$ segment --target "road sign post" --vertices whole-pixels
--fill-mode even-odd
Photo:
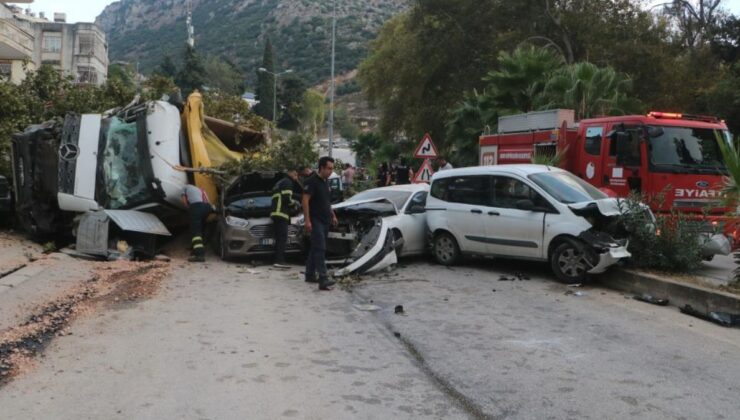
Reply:
[[[430,183],[434,172],[431,162],[431,160],[438,157],[438,153],[435,145],[429,133],[426,133],[418,145],[414,154],[415,158],[424,159],[424,162],[415,175],[413,182],[416,183]]]

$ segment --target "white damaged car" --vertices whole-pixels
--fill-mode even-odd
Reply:
[[[365,274],[381,270],[397,263],[399,257],[423,254],[427,250],[426,237],[427,230],[425,205],[429,189],[428,184],[411,184],[372,189],[359,193],[342,203],[332,206],[340,223],[330,230],[327,245],[327,259],[330,266],[337,267],[334,276],[342,276],[350,274]]]
[[[620,260],[631,256],[627,249],[626,233],[619,229],[620,203],[567,171],[542,165],[501,165],[457,169],[440,172],[434,175],[426,207],[427,221],[435,259],[441,264],[450,265],[456,263],[463,254],[548,261],[559,280],[570,283],[581,282],[590,274],[601,273]]]

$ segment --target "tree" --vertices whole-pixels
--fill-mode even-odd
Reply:
[[[475,89],[472,93],[468,94],[460,104],[452,110],[447,126],[447,135],[450,146],[449,154],[451,161],[455,162],[455,166],[474,166],[478,160],[478,141],[481,134],[492,131],[496,127],[499,114],[499,103],[489,94],[479,94]]]
[[[177,75],[178,71],[177,67],[174,62],[171,55],[168,54],[164,56],[162,63],[158,67],[155,72],[160,74],[160,75],[174,79]]]
[[[570,65],[556,71],[546,84],[543,94],[543,109],[563,108],[574,109],[576,113],[576,120],[602,115],[620,115],[639,110],[639,104],[628,95],[631,89],[632,82],[630,78],[617,72],[611,67],[600,68],[591,63],[584,62]]]
[[[159,74],[154,74],[142,83],[143,93],[142,99],[147,100],[158,100],[164,96],[162,95],[170,95],[178,91],[178,88],[172,78]]]
[[[206,71],[201,57],[193,47],[187,45],[183,57],[183,66],[177,75],[175,80],[178,86],[181,88],[184,95],[188,95],[195,90],[202,90],[206,80]]]
[[[261,68],[268,70],[264,72],[258,70],[257,75],[258,79],[256,97],[259,102],[255,107],[254,111],[259,115],[264,118],[271,120],[273,119],[274,105],[274,85],[275,83],[274,78],[275,68],[274,51],[269,36],[266,40]]]
[[[208,88],[218,90],[233,95],[241,95],[244,91],[245,84],[244,77],[238,69],[233,64],[214,56],[210,56],[205,62],[204,67]]]
[[[311,135],[314,139],[318,137],[318,131],[324,122],[326,110],[326,101],[324,95],[317,91],[309,88],[304,94],[302,108],[301,123],[302,131],[303,131]]]
[[[718,22],[721,11],[720,6],[723,0],[700,0],[696,1],[680,0],[674,0],[664,5],[664,13],[672,18],[677,26],[679,36],[683,45],[691,50],[693,50],[703,45],[708,41]]]
[[[483,79],[487,84],[487,95],[491,96],[490,100],[496,102],[502,113],[527,112],[534,110],[541,95],[550,74],[564,64],[563,59],[548,49],[529,46],[524,46],[516,49],[511,53],[505,51],[500,53],[498,60],[498,69],[490,72]]]
[[[278,122],[278,126],[283,129],[296,131],[299,128],[304,97],[307,87],[306,81],[299,76],[294,74],[287,74],[281,80],[278,89],[277,100],[278,98],[278,111],[279,115]]]

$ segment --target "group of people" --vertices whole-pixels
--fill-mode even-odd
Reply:
[[[415,173],[412,167],[402,158],[401,160],[391,165],[383,163],[378,167],[377,172],[376,187],[382,187],[394,185],[404,185],[413,182]],[[454,167],[443,157],[439,157],[437,160],[437,165],[438,171],[450,169]]]
[[[318,169],[316,173],[307,167],[287,170],[285,177],[276,183],[273,189],[271,212],[270,216],[273,222],[275,237],[275,267],[280,268],[287,268],[285,257],[291,215],[297,214],[298,209],[302,207],[305,222],[304,227],[306,234],[310,236],[310,248],[306,262],[305,279],[306,283],[317,283],[320,290],[330,290],[335,283],[328,276],[326,261],[326,247],[330,226],[336,226],[338,221],[331,205],[331,193],[328,179],[334,171],[334,159],[330,157],[322,157],[318,163]],[[190,262],[205,262],[205,253],[203,231],[208,216],[214,209],[205,191],[193,185],[187,185],[183,190],[182,199],[188,209],[192,241]]]

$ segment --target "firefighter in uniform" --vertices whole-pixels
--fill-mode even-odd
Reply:
[[[286,264],[285,255],[288,238],[288,227],[290,223],[290,217],[298,212],[299,208],[299,202],[293,197],[301,195],[302,189],[298,180],[298,172],[293,169],[287,171],[287,175],[276,184],[273,189],[271,218],[273,222],[275,237],[275,257],[274,266],[277,268],[290,268]]]
[[[205,262],[205,250],[204,246],[203,233],[207,218],[213,210],[212,206],[205,191],[193,185],[187,185],[184,189],[182,195],[182,199],[188,210],[190,228],[192,240],[191,244],[192,248],[191,255],[188,260],[191,262]]]

